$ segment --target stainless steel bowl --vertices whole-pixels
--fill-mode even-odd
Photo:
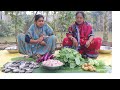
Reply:
[[[108,46],[101,46],[99,52],[99,53],[106,54],[110,54],[112,51],[112,47]]]
[[[19,52],[17,46],[11,46],[13,47],[8,47],[4,49],[6,50],[10,53],[18,53]]]
[[[42,63],[41,65],[44,69],[53,70],[57,70],[61,68],[64,64],[63,64],[59,66],[47,66]]]

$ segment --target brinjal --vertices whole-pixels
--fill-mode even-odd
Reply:
[[[39,63],[42,62],[44,59],[44,55],[35,62]]]
[[[48,58],[50,54],[48,53],[46,53],[44,57],[44,61],[46,61]]]
[[[54,57],[54,55],[52,54],[47,58],[49,59],[53,59]]]

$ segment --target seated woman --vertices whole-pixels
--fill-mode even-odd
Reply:
[[[18,35],[17,40],[18,38],[18,44],[19,52],[23,54],[25,54],[29,56],[36,56],[40,57],[45,54],[49,52],[50,53],[54,53],[56,46],[56,38],[54,34],[53,35],[53,30],[49,25],[44,22],[44,18],[43,15],[36,15],[35,18],[34,24],[31,25],[29,29],[26,33],[27,34],[22,34],[22,33]]]
[[[66,35],[66,39],[65,37],[62,43],[63,47],[75,48],[77,50],[84,56],[86,56],[92,58],[97,58],[98,56],[98,50],[99,50],[102,43],[102,39],[99,37],[94,38],[93,29],[92,31],[92,26],[83,19],[85,19],[85,15],[84,12],[77,12],[76,15],[76,22],[69,27],[68,32]]]

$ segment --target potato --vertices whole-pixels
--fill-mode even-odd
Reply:
[[[94,71],[91,67],[90,71]]]
[[[88,66],[86,62],[84,65],[84,67],[87,67]]]
[[[85,69],[87,72],[88,68],[89,67],[84,67],[84,71]]]
[[[91,64],[89,63],[86,65],[91,66]]]
[[[96,71],[96,68],[93,68],[93,71]]]
[[[89,65],[88,70],[92,71],[90,70],[92,70],[94,69],[90,66]]]
[[[95,66],[91,65],[92,68],[95,68],[93,67]]]
[[[84,69],[84,65],[82,65],[83,70]]]

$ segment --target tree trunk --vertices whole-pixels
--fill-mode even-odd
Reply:
[[[17,37],[18,33],[17,26],[17,21],[18,13],[20,12],[16,11],[16,15],[15,22],[15,32],[16,44],[17,42]]]
[[[2,20],[2,11],[0,11],[0,20]]]
[[[107,19],[107,12],[106,10],[104,17],[104,28],[103,37],[103,41],[107,42],[108,40],[108,36],[107,25],[108,27],[107,22],[108,22]]]
[[[46,22],[48,22],[48,17],[49,11],[46,11]]]

